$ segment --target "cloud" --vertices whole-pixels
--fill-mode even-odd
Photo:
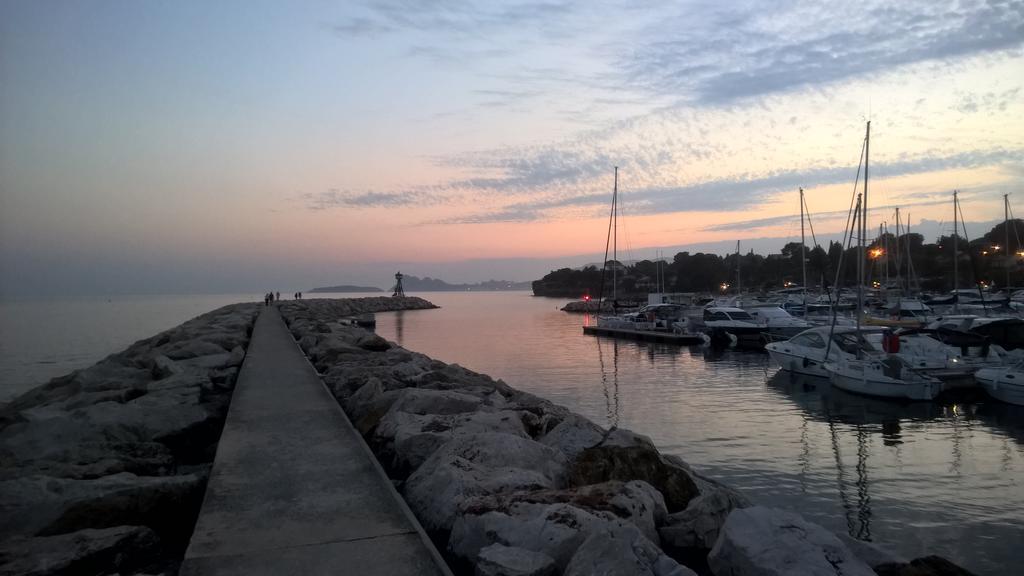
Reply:
[[[462,36],[477,38],[484,34],[523,29],[550,30],[563,24],[568,16],[583,7],[581,3],[562,1],[501,2],[495,3],[460,0],[440,0],[432,2],[422,2],[418,0],[372,0],[361,7],[364,13],[344,20],[335,28],[340,32],[351,30],[358,34],[363,28],[357,24],[367,22],[386,30]]]
[[[683,101],[705,105],[725,104],[742,99],[827,84],[862,75],[926,61],[939,61],[1018,48],[1024,45],[1024,2],[1017,0],[989,2],[962,2],[954,9],[932,2],[879,2],[842,5],[800,1],[779,2],[770,11],[735,3],[703,3],[655,23],[642,36],[650,39],[635,44],[627,54],[619,58],[618,65],[630,83],[657,94],[678,94]]]
[[[332,189],[324,192],[316,193],[304,193],[299,195],[300,200],[311,210],[322,210],[340,207],[369,208],[406,206],[416,204],[433,204],[442,202],[440,196],[432,194],[425,190],[412,190],[388,192],[369,191],[365,192],[341,191]]]
[[[630,189],[623,203],[632,214],[741,210],[755,208],[782,191],[852,182],[856,171],[848,166],[785,170],[765,175],[743,174],[676,186],[649,186]],[[598,215],[610,201],[610,191],[603,193],[555,194],[534,198],[495,209],[448,219],[442,223],[475,223],[543,220],[553,218],[552,210],[568,208],[589,208],[591,215]],[[874,172],[883,177],[893,177],[952,169],[1020,163],[1020,151],[1000,149],[966,152],[939,157],[920,157],[873,164]],[[554,170],[527,171],[523,174],[514,174],[506,179],[493,179],[476,185],[499,189],[521,186],[526,182],[535,187],[555,186],[578,179],[584,174],[600,174],[607,171],[608,163],[579,165],[566,172]],[[948,200],[938,200],[930,193],[931,198],[912,202],[913,206],[935,205]],[[775,222],[769,219],[755,222],[764,227]],[[892,209],[888,206],[877,209]]]
[[[506,67],[491,73],[519,86],[537,83],[548,87],[555,78],[568,83],[576,94],[584,86],[594,99],[613,99],[625,92],[632,101],[639,91],[647,97],[669,97],[679,102],[703,105],[722,105],[749,98],[830,84],[847,79],[928,61],[947,61],[975,55],[1018,49],[1024,46],[1024,3],[1020,0],[963,0],[952,6],[927,0],[909,0],[899,3],[883,0],[849,4],[823,3],[816,0],[780,0],[767,9],[761,3],[698,0],[669,4],[559,0],[496,3],[468,0],[421,2],[414,0],[373,0],[356,9],[354,15],[332,27],[336,33],[354,36],[402,34],[412,43],[409,54],[438,61],[462,62],[522,56],[539,47],[561,50],[570,42],[596,67],[557,67],[557,75],[545,70],[538,74]]]

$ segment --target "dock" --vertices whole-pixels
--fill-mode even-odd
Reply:
[[[184,576],[289,574],[452,575],[444,562],[363,441],[290,334],[276,308],[270,306],[259,315],[237,382],[201,509],[180,573]]]
[[[609,337],[651,342],[684,345],[702,344],[705,340],[701,335],[689,334],[678,334],[665,331],[623,329],[592,326],[584,326],[583,331],[585,335],[605,336]]]

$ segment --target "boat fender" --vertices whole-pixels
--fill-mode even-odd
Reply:
[[[809,365],[809,360],[807,357],[803,357],[802,362],[804,368],[807,368]]]

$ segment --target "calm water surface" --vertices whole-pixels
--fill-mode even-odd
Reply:
[[[980,574],[1005,574],[1024,557],[1024,410],[992,401],[967,404],[897,403],[856,396],[831,388],[826,380],[793,378],[773,366],[766,354],[728,350],[717,354],[705,349],[628,342],[582,335],[581,327],[587,318],[558,311],[564,301],[533,297],[526,293],[437,293],[424,295],[442,309],[377,314],[377,333],[408,348],[485,373],[569,407],[606,426],[616,424],[650,435],[660,448],[743,490],[758,503],[795,510],[831,529],[881,543],[908,557],[939,553]]]
[[[66,300],[29,300],[0,302],[0,403],[55,377],[91,365],[109,354],[122,350],[134,342],[176,326],[196,316],[228,304],[262,301],[262,294],[227,294],[223,295],[154,295]]]
[[[1013,573],[1024,557],[1024,410],[991,401],[963,404],[900,404],[855,396],[830,388],[827,381],[794,378],[772,366],[766,354],[635,343],[583,336],[581,326],[586,317],[559,312],[562,301],[515,293],[423,293],[442,309],[378,314],[377,332],[408,348],[485,373],[566,406],[605,426],[617,424],[651,436],[663,451],[676,454],[710,474],[741,489],[758,503],[796,510],[828,528],[882,543],[909,558],[937,552],[982,575]],[[223,304],[261,299],[260,294],[204,296],[147,296],[72,302],[20,302],[0,304],[0,402],[54,376],[92,364],[104,356]]]

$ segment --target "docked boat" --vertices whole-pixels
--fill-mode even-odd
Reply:
[[[750,313],[740,308],[720,306],[710,306],[703,309],[703,331],[709,335],[713,344],[760,345],[763,341],[762,334],[766,329],[754,320]]]
[[[980,369],[975,374],[976,379],[990,396],[1000,401],[1024,407],[1024,363],[1019,363],[1012,366],[987,368]]]
[[[855,358],[859,351],[874,352],[878,349],[868,341],[867,335],[878,334],[880,340],[883,328],[840,326],[834,328],[829,326],[819,326],[805,330],[788,340],[768,343],[765,347],[771,358],[783,369],[799,374],[828,378],[829,374],[823,367],[827,360],[835,361],[843,357]]]
[[[745,309],[757,324],[762,327],[762,333],[766,335],[769,341],[790,338],[813,326],[805,320],[795,317],[779,306],[756,306]]]
[[[830,375],[833,386],[852,393],[889,398],[916,400],[933,400],[943,389],[943,384],[939,379],[924,372],[916,370],[900,354],[888,354],[881,356],[869,356],[858,358],[843,358],[825,363],[824,368]]]

